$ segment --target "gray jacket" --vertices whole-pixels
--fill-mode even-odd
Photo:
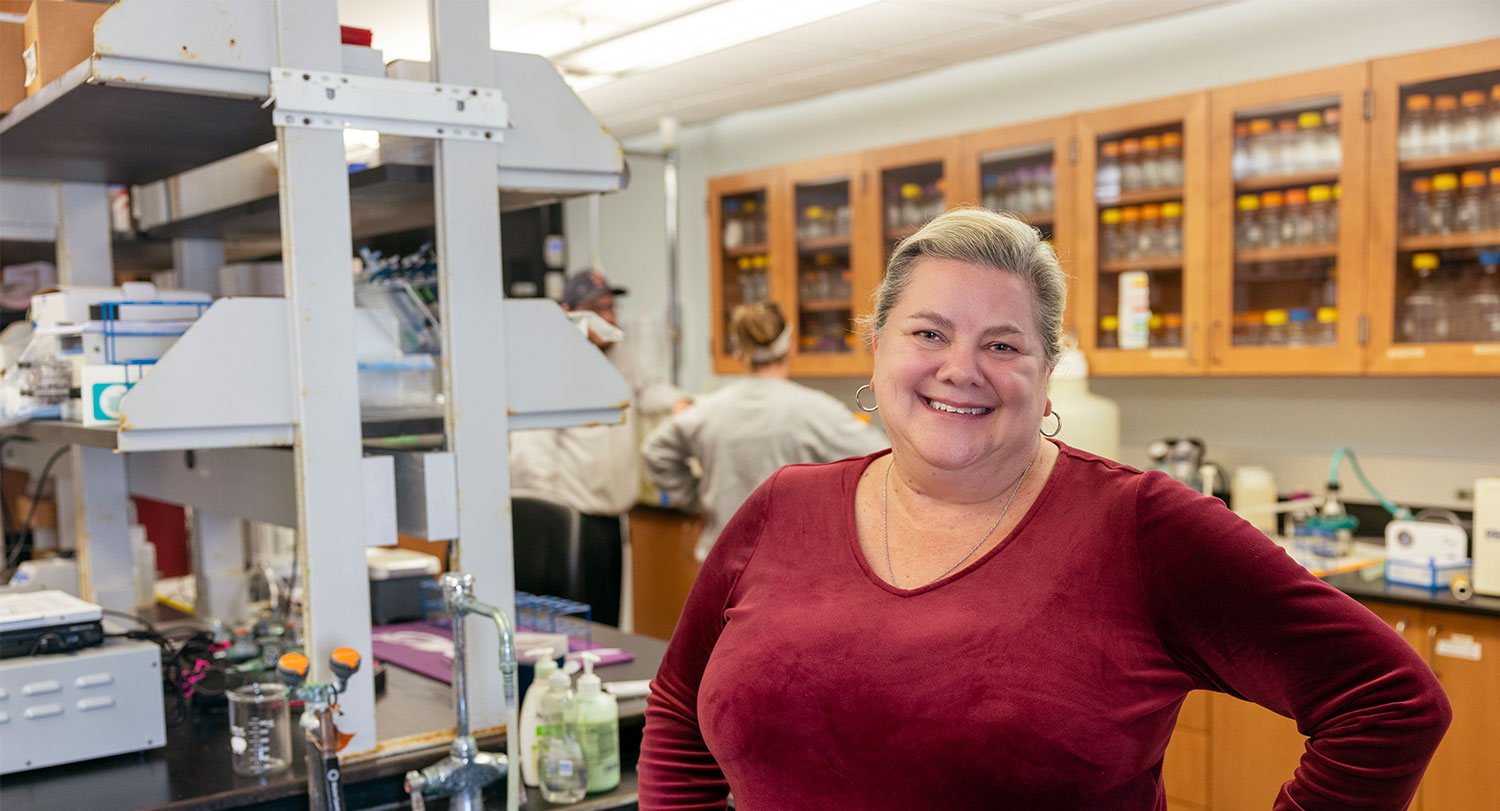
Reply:
[[[758,485],[786,464],[828,462],[876,451],[889,445],[883,432],[853,415],[848,408],[828,394],[782,379],[749,377],[731,383],[713,393],[698,398],[692,408],[661,423],[645,440],[641,449],[648,473],[672,506],[703,512],[707,522],[696,549],[697,558],[702,562],[726,522]],[[701,478],[688,463],[691,457],[701,466]]]

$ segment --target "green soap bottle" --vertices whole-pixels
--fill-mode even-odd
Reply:
[[[621,778],[619,739],[618,705],[613,695],[603,692],[601,679],[593,673],[593,664],[601,658],[596,654],[586,652],[580,655],[585,672],[578,678],[576,696],[578,734],[583,746],[587,765],[587,792],[592,793],[612,790],[619,785]]]

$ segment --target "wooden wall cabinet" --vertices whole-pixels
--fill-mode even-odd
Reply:
[[[1078,280],[1076,315],[1080,344],[1088,354],[1091,372],[1101,375],[1198,375],[1206,370],[1205,309],[1207,297],[1208,94],[1196,93],[1077,115],[1078,157],[1075,175],[1077,229],[1073,237],[1074,271]],[[1149,306],[1151,319],[1137,307],[1140,324],[1119,324],[1121,286],[1128,286],[1126,301],[1137,295]],[[1156,156],[1146,158],[1148,139]]]
[[[1040,230],[1053,244],[1065,267],[1071,267],[1077,190],[1076,171],[1076,120],[1071,116],[969,133],[962,137],[961,168],[953,183],[956,201],[1013,213]],[[1073,310],[1079,285],[1070,273],[1065,329],[1076,332]]]
[[[1490,115],[1500,116],[1494,88],[1500,85],[1500,39],[1377,60],[1370,63],[1373,116],[1370,145],[1372,215],[1369,221],[1370,311],[1368,371],[1379,374],[1500,374],[1500,323],[1485,336],[1475,331],[1464,309],[1480,284],[1495,282],[1495,270],[1485,283],[1481,259],[1500,250],[1500,191],[1492,183],[1500,178],[1500,125],[1492,121],[1479,128],[1476,142],[1462,102],[1465,93],[1482,95]],[[1418,227],[1417,184],[1436,185],[1443,174],[1461,183],[1468,172],[1487,182],[1479,189],[1490,201],[1490,218],[1481,230],[1450,228],[1456,233],[1433,233],[1429,217],[1427,227]],[[1424,260],[1437,263],[1427,286],[1457,287],[1459,306],[1451,309],[1439,334],[1429,334],[1410,297],[1422,283],[1416,266]],[[1438,117],[1440,100],[1460,103],[1455,115],[1441,110],[1441,126],[1451,134],[1443,145],[1437,138],[1415,137],[1410,121],[1421,114],[1407,112],[1415,96],[1432,106],[1428,120]],[[1460,201],[1466,193],[1462,185],[1456,192]]]
[[[895,244],[938,213],[969,203],[1015,212],[1050,235],[1071,278],[1068,323],[1098,376],[1430,374],[1500,375],[1500,318],[1475,315],[1500,295],[1500,126],[1500,38],[1483,42],[1361,63],[710,180],[715,372],[743,371],[724,340],[729,311],[749,296],[778,300],[799,329],[793,373],[808,376],[869,374],[873,361],[853,332]],[[1414,96],[1426,99],[1448,139],[1442,150],[1401,153],[1406,107]],[[1411,233],[1437,209],[1477,198],[1478,226],[1453,233]],[[728,238],[748,206],[761,213],[767,234],[749,245]],[[1457,188],[1420,211],[1411,186],[1443,176]],[[1142,307],[1120,308],[1123,280],[1127,300],[1144,299]],[[810,207],[827,217],[832,206],[832,224],[806,218]],[[1266,222],[1276,220],[1276,239],[1264,237]]]
[[[787,283],[794,294],[786,314],[794,329],[792,373],[799,376],[857,376],[870,370],[873,362],[854,325],[869,311],[869,293],[880,279],[868,271],[876,264],[877,227],[866,207],[860,205],[860,194],[869,183],[858,154],[805,162],[783,168],[781,183],[787,187],[791,205],[776,213],[778,228],[792,235],[778,244],[787,252],[774,263],[792,274]]]
[[[1210,97],[1209,320],[1210,374],[1353,374],[1363,368],[1358,325],[1365,308],[1367,193],[1367,124],[1362,110],[1369,66],[1362,63],[1212,90]]]
[[[784,245],[790,234],[779,222],[790,208],[779,167],[710,179],[708,196],[711,262],[711,299],[713,307],[712,354],[714,371],[718,374],[733,374],[745,371],[743,364],[736,356],[729,327],[730,315],[739,304],[765,300],[778,301],[786,313],[793,313],[793,293],[787,268],[783,266],[787,251]]]

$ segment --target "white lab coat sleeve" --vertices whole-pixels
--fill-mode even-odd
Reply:
[[[554,429],[536,429],[509,433],[509,458],[512,490],[523,490],[554,495],[559,489],[558,466],[561,461],[558,431]]]
[[[700,409],[695,408],[664,420],[642,441],[641,452],[648,474],[655,485],[667,499],[667,506],[701,512],[700,483],[687,462],[693,454],[691,439],[692,427],[698,420]]]

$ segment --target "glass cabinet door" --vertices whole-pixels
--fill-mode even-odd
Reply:
[[[882,277],[885,262],[899,241],[914,233],[933,218],[961,202],[950,181],[957,175],[959,139],[951,138],[874,151],[866,154],[867,172],[871,181],[864,194],[866,214],[879,224],[880,245],[879,262]]]
[[[1363,367],[1357,325],[1364,308],[1366,193],[1366,131],[1362,107],[1367,73],[1364,63],[1213,90],[1211,97],[1212,165],[1210,179],[1210,316],[1211,372],[1229,374],[1329,374],[1358,372]]]
[[[1074,189],[1073,172],[1074,162],[1068,159],[1074,133],[1073,118],[1068,118],[1008,126],[965,136],[958,195],[961,200],[976,200],[985,208],[1014,214],[1040,230],[1064,258],[1073,256],[1071,235]],[[1077,286],[1069,276],[1069,308],[1065,315],[1065,329],[1077,333],[1071,314]]]
[[[861,169],[857,155],[806,162],[784,168],[783,183],[789,186],[792,204],[785,218],[792,221],[788,265],[795,269],[795,308],[785,313],[794,326],[795,348],[791,369],[795,375],[834,375],[859,374],[868,367],[868,356],[860,342],[855,319],[864,313],[870,288],[856,284],[856,183]]]
[[[1500,372],[1500,39],[1373,62],[1374,112],[1371,137],[1372,194],[1375,224],[1370,245],[1371,267],[1369,370],[1378,372],[1429,374],[1492,374]]]
[[[1204,370],[1203,308],[1206,282],[1204,222],[1206,218],[1207,104],[1205,93],[1189,95],[1079,115],[1079,162],[1075,184],[1078,191],[1080,232],[1075,243],[1079,295],[1075,310],[1081,346],[1089,353],[1091,371],[1101,374],[1142,375],[1198,374]]]
[[[709,186],[710,232],[714,266],[711,275],[711,294],[714,304],[714,368],[716,373],[731,374],[745,372],[744,364],[737,358],[729,326],[733,310],[741,304],[777,299],[780,286],[773,283],[772,210],[777,207],[774,170],[711,179]]]

